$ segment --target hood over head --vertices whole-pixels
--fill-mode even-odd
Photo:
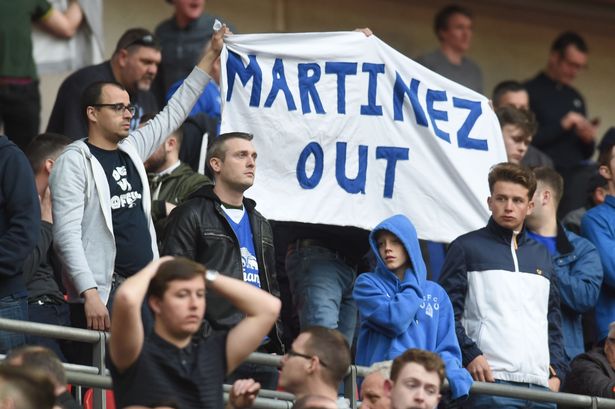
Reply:
[[[391,232],[399,238],[407,252],[412,265],[411,269],[421,283],[425,281],[427,276],[426,267],[421,252],[415,227],[409,219],[404,215],[398,214],[384,220],[371,231],[369,238],[370,245],[377,261],[377,266],[376,270],[382,272],[389,271],[379,252],[376,236],[379,231],[385,230]]]

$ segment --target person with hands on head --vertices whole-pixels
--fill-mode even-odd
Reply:
[[[111,325],[111,337],[107,359],[113,382],[116,401],[119,407],[134,405],[149,406],[173,395],[182,409],[222,408],[222,386],[225,375],[230,373],[257,348],[278,317],[281,304],[277,298],[243,281],[231,278],[184,258],[164,257],[152,262],[136,274],[126,279],[117,291],[113,307],[114,318]],[[215,291],[234,305],[246,317],[229,331],[214,331],[203,318],[206,310],[205,291]],[[141,305],[146,297],[155,317],[153,333],[145,335],[141,319]],[[236,402],[242,405],[253,399],[252,393],[258,386],[247,381],[235,387]]]
[[[224,36],[230,32],[224,25],[213,37],[209,47],[199,63],[165,108],[142,128],[129,132],[130,122],[135,110],[126,91],[117,83],[94,83],[84,92],[82,104],[88,123],[88,139],[74,142],[58,157],[50,178],[50,187],[53,195],[54,243],[64,266],[65,280],[69,299],[72,303],[71,314],[73,325],[98,330],[110,329],[110,319],[107,305],[116,287],[124,280],[138,271],[158,255],[155,232],[150,213],[151,203],[146,172],[143,163],[163,142],[165,138],[182,124],[204,85],[211,79],[209,74],[222,49]]]

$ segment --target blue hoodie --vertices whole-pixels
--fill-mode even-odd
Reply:
[[[375,362],[393,359],[409,348],[418,348],[439,353],[445,364],[447,377],[451,387],[452,397],[456,399],[468,394],[473,381],[469,373],[462,366],[461,352],[455,331],[454,312],[448,296],[444,289],[436,283],[426,279],[426,269],[421,253],[415,228],[407,217],[399,214],[383,221],[370,234],[370,245],[377,261],[376,271],[360,274],[356,281],[353,293],[360,313],[360,327],[355,360],[357,365],[368,366]],[[398,237],[407,251],[412,267],[407,269],[403,281],[387,268],[379,253],[376,236],[380,230],[389,231]]]

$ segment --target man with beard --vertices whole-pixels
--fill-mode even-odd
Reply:
[[[85,137],[88,132],[88,124],[81,112],[80,99],[85,89],[90,85],[98,81],[111,82],[116,82],[122,85],[129,94],[130,102],[136,109],[130,121],[130,131],[138,128],[139,120],[144,113],[152,112],[157,113],[159,106],[150,88],[156,75],[161,58],[160,47],[157,40],[151,32],[142,28],[133,28],[126,31],[120,38],[111,59],[100,64],[86,67],[78,70],[65,79],[60,88],[47,127],[47,131],[65,135],[75,140]]]
[[[62,261],[69,300],[72,304],[71,313],[72,325],[107,331],[110,326],[108,303],[115,287],[158,256],[155,232],[150,214],[151,206],[147,175],[142,162],[152,154],[168,135],[178,128],[210,78],[209,73],[222,48],[223,36],[229,31],[225,27],[214,35],[211,45],[198,65],[162,112],[140,129],[130,132],[130,122],[135,113],[136,107],[130,104],[129,94],[119,83],[97,82],[89,86],[83,94],[82,111],[88,122],[87,139],[73,142],[57,160],[51,175],[50,186],[54,201],[53,213],[55,246]]]

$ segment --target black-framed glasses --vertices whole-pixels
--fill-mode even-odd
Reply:
[[[126,105],[122,103],[110,103],[108,104],[93,104],[90,106],[97,107],[104,107],[111,108],[115,113],[119,114],[123,114],[125,110],[128,110],[133,116],[136,112],[137,108],[136,106],[131,104],[127,105]]]
[[[315,357],[317,357],[317,356],[313,355],[309,355],[301,353],[294,351],[291,347],[285,354],[289,357],[299,357],[310,360]],[[327,366],[318,356],[319,360],[320,364],[324,367],[328,367]]]
[[[121,48],[127,49],[132,46],[137,45],[156,48],[159,48],[159,44],[157,40],[154,36],[150,34],[147,34],[143,36],[135,39],[130,42],[126,45]]]

